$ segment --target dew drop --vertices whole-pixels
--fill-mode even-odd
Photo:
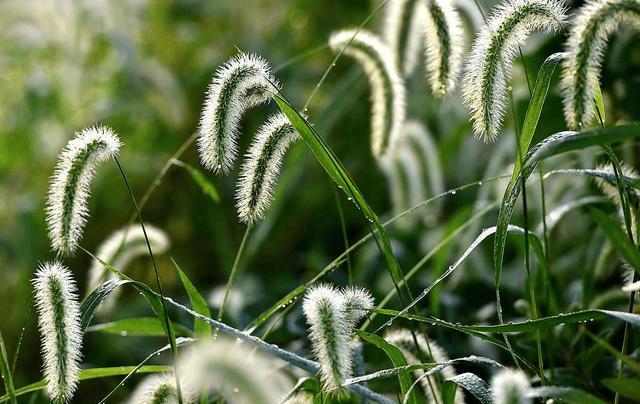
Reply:
[[[456,195],[457,191],[455,190],[453,190],[449,193],[452,195]]]
[[[120,335],[122,336],[126,336],[128,335],[127,331],[120,331]]]
[[[482,181],[478,181],[477,185],[478,183],[478,186],[482,186],[483,184],[483,182]]]

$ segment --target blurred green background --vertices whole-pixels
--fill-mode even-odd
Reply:
[[[380,3],[376,1],[308,0],[283,1],[187,0],[5,0],[0,3],[0,309],[0,329],[13,359],[23,327],[24,333],[15,373],[18,387],[40,379],[39,339],[33,310],[27,315],[31,300],[31,279],[39,262],[55,259],[46,234],[44,202],[57,155],[75,132],[94,124],[107,124],[119,134],[124,144],[119,157],[136,196],[140,199],[166,161],[196,130],[204,94],[216,68],[239,50],[260,54],[272,64],[288,98],[301,108],[334,56],[324,45],[331,31],[359,25]],[[236,309],[225,320],[240,327],[299,284],[309,279],[345,249],[333,185],[301,141],[289,152],[273,208],[252,233],[239,284],[242,293]],[[200,190],[183,168],[173,166],[142,211],[144,220],[165,230],[172,241],[169,253],[159,258],[160,273],[168,294],[186,301],[169,257],[173,257],[205,296],[225,283],[246,226],[238,222],[233,202],[237,170],[224,178],[204,173],[220,192],[221,202],[217,205]],[[376,212],[387,219],[392,211],[386,180],[369,151],[369,97],[366,79],[353,61],[342,58],[310,104],[309,118],[342,160]],[[424,122],[437,140],[446,190],[508,170],[512,161],[510,139],[487,145],[472,137],[466,111],[456,95],[437,101],[429,93],[421,71],[410,80],[409,115]],[[612,122],[639,119],[640,62],[639,34],[625,30],[614,38],[605,64],[602,85]],[[89,205],[91,214],[80,245],[93,252],[108,235],[126,225],[134,209],[115,164],[105,163],[97,172]],[[430,225],[390,230],[401,264],[408,269],[445,234],[465,220],[479,202],[476,188],[447,198]],[[446,318],[475,321],[478,308],[493,301],[487,255],[475,259],[473,268],[442,299]],[[109,336],[92,333],[85,336],[85,367],[133,364],[164,343],[162,339]],[[371,289],[379,300],[391,287],[372,244],[353,257],[354,280]],[[524,50],[526,63],[535,72],[546,56],[562,48],[563,35],[534,37]],[[418,293],[432,277],[431,264],[440,270],[450,264],[477,234],[471,233],[437,256],[415,282]],[[552,89],[537,137],[564,129],[558,92]],[[350,243],[367,233],[366,220],[340,195]],[[106,319],[149,315],[143,301],[131,290],[125,291],[119,311]],[[103,380],[83,383],[74,402],[96,402],[116,382]],[[86,295],[86,273],[91,258],[80,252],[64,261],[75,273],[81,298]],[[524,114],[528,98],[522,65],[515,66],[513,87],[519,116]],[[242,133],[251,134],[276,106],[250,110],[242,120]],[[590,192],[586,181],[572,180],[547,189],[558,201],[572,192]],[[305,332],[298,316],[292,315],[287,331],[274,335],[275,341],[286,345]],[[129,274],[155,287],[148,259],[140,259],[133,264]],[[505,183],[481,188],[488,200],[499,200]],[[200,169],[195,146],[189,147],[181,160]],[[328,278],[344,285],[349,275],[344,265]],[[564,229],[566,240],[577,236],[589,226],[580,222],[573,229]],[[625,160],[637,165],[635,143],[623,149]],[[373,17],[367,28],[380,32],[382,12]],[[505,295],[512,302],[522,290],[517,278],[513,278],[514,296]],[[567,268],[584,258],[584,251],[560,265]],[[475,230],[495,224],[495,215],[489,215]],[[571,160],[574,166],[589,165],[593,157]],[[245,150],[251,136],[240,138],[240,151]],[[176,318],[190,327],[189,318]],[[568,285],[573,272],[564,275]]]

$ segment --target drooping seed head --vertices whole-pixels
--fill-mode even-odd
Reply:
[[[128,402],[130,404],[175,404],[179,403],[176,382],[176,378],[174,373],[160,373],[150,375],[141,381],[132,394]],[[191,403],[195,402],[195,393],[185,389],[185,385],[181,381],[181,393],[184,403]]]
[[[422,44],[422,40],[424,33],[424,27],[427,11],[425,0],[395,0],[388,3],[384,21],[383,36],[385,42],[394,50],[398,57],[397,60],[400,72],[406,77],[411,76],[418,65],[419,58],[418,58]]]
[[[236,205],[241,221],[251,224],[262,218],[271,201],[273,188],[275,187],[284,155],[290,145],[299,139],[299,135],[284,113],[277,113],[269,118],[259,129],[247,153],[240,175],[236,195]]]
[[[35,297],[35,303],[38,313],[38,322],[41,335],[44,375],[47,382],[46,390],[49,397],[56,403],[65,403],[70,400],[77,386],[80,369],[82,334],[80,326],[80,310],[77,299],[75,282],[69,269],[58,262],[40,264],[33,281]]]
[[[211,338],[198,341],[182,353],[176,368],[182,369],[181,385],[188,391],[207,394],[212,393],[222,398],[224,402],[232,403],[251,404],[278,403],[291,389],[291,383],[281,370],[282,362],[258,350],[220,335],[215,338]]]
[[[566,44],[566,50],[569,56],[564,60],[561,86],[563,90],[565,118],[569,127],[573,129],[579,129],[586,125],[597,115],[594,106],[595,88],[598,84],[602,63],[606,48],[608,37],[623,23],[628,24],[640,30],[640,1],[634,0],[589,0],[578,11],[574,18]]]
[[[389,343],[401,350],[408,364],[411,365],[422,363],[442,363],[450,361],[448,356],[442,347],[433,341],[426,341],[424,335],[420,334],[416,334],[416,341],[409,330],[405,329],[396,329],[385,334],[384,339]],[[416,370],[414,374],[420,381],[429,403],[438,403],[442,402],[441,391],[439,387],[443,380],[450,379],[456,376],[454,367],[450,365],[443,368],[439,374],[424,377],[420,377],[424,374],[424,370]],[[459,387],[456,391],[454,402],[456,404],[464,404],[464,397]]]
[[[503,369],[496,374],[491,380],[490,387],[494,404],[528,404],[532,402],[528,395],[531,386],[527,377],[522,371],[511,369]]]
[[[100,259],[119,271],[123,272],[132,260],[138,256],[149,254],[148,249],[142,228],[138,223],[130,226],[123,228],[111,234],[98,248],[95,254]],[[93,260],[89,272],[88,277],[87,292],[89,293],[106,281],[112,279],[117,279],[117,276],[108,270],[98,260]],[[167,251],[170,245],[170,241],[165,232],[145,222],[145,227],[151,248],[154,254],[162,254]],[[117,289],[108,296],[102,303],[99,309],[103,312],[109,311],[114,307],[115,299],[119,290]]]
[[[426,65],[430,86],[434,95],[441,96],[450,91],[454,88],[461,70],[464,47],[464,37],[461,19],[451,0],[428,0],[427,5],[425,32],[425,45]]]
[[[73,253],[81,237],[88,215],[87,201],[90,193],[90,185],[97,164],[117,155],[121,144],[116,134],[109,127],[99,126],[87,128],[76,134],[75,138],[68,143],[61,153],[56,167],[51,179],[46,209],[48,231],[53,249],[60,254],[67,255]]]
[[[504,2],[495,8],[492,14],[475,39],[465,70],[462,85],[462,95],[466,104],[471,111],[474,133],[486,141],[493,140],[497,137],[507,104],[507,84],[510,77],[511,66],[519,47],[533,30],[553,31],[561,29],[566,16],[564,6],[556,0],[518,0]]]
[[[398,69],[397,56],[395,51],[373,34],[364,30],[357,31],[353,29],[336,32],[330,36],[329,45],[334,52],[341,52],[357,60],[363,68],[368,78],[371,89],[372,108],[371,129],[371,146],[374,157],[379,158],[386,154],[393,147],[406,113],[406,91],[402,77]]]
[[[226,173],[231,169],[237,153],[236,140],[239,134],[240,119],[246,110],[270,101],[278,90],[279,84],[276,78],[272,75],[270,65],[262,58],[254,54],[239,53],[217,69],[208,90],[200,119],[198,145],[201,162],[207,169],[217,173]]]
[[[357,324],[374,306],[374,299],[369,291],[360,287],[352,286],[343,289],[344,307],[344,318],[349,332],[352,332]]]
[[[330,285],[320,285],[309,289],[303,301],[303,311],[310,328],[309,336],[312,343],[313,351],[321,366],[321,379],[325,390],[333,391],[339,389],[343,381],[352,376],[352,354],[350,337],[347,332],[348,324],[345,318],[344,296],[340,291]]]

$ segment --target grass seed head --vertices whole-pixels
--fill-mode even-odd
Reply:
[[[531,387],[527,377],[521,370],[507,369],[503,369],[496,374],[491,380],[490,387],[494,404],[527,404],[531,403],[531,399],[527,397]]]

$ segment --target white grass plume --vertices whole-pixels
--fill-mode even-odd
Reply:
[[[324,391],[336,391],[340,389],[342,383],[353,375],[353,341],[354,329],[358,322],[373,306],[373,299],[369,292],[359,287],[350,287],[343,290],[339,290],[331,285],[322,284],[313,287],[308,290],[303,301],[303,311],[310,328],[309,336],[312,343],[313,351],[321,366],[320,374]]]
[[[139,224],[134,224],[116,231],[109,236],[98,248],[95,254],[100,259],[119,271],[124,272],[126,268],[133,259],[139,256],[148,254],[148,249],[142,228]],[[89,270],[88,276],[87,293],[91,293],[96,288],[106,281],[112,279],[117,279],[117,276],[107,269],[98,261],[94,259]],[[154,254],[161,254],[167,251],[170,245],[170,240],[164,231],[145,222],[145,227],[151,248]],[[103,313],[111,311],[114,307],[116,296],[120,289],[116,289],[102,302],[99,310]]]
[[[178,369],[183,369],[181,380],[181,384],[187,391],[211,393],[221,396],[224,402],[239,404],[254,404],[279,403],[292,388],[292,384],[280,369],[284,363],[252,347],[220,335],[215,338],[211,338],[198,341],[182,353],[177,365]]]
[[[531,399],[527,397],[531,387],[528,378],[521,370],[507,369],[503,369],[491,378],[490,388],[494,404],[527,404],[531,403]]]
[[[408,77],[412,75],[418,66],[419,59],[419,55],[422,45],[422,40],[424,33],[424,23],[427,16],[427,10],[425,0],[391,0],[387,6],[384,23],[383,34],[384,41],[394,50],[398,56],[398,66],[404,77]]]
[[[209,86],[200,119],[198,145],[201,162],[205,168],[216,173],[227,173],[231,169],[237,153],[236,140],[239,134],[240,119],[246,110],[270,101],[279,88],[279,84],[276,78],[272,75],[270,65],[262,58],[256,55],[244,53],[239,53],[217,69]]]
[[[248,151],[244,162],[242,166],[236,193],[236,205],[241,221],[251,224],[262,219],[271,201],[273,188],[275,187],[284,155],[290,145],[299,139],[299,135],[284,113],[277,113],[269,118],[259,129]]]
[[[433,94],[439,97],[451,91],[455,86],[461,69],[464,50],[464,39],[462,22],[451,0],[428,0],[427,4],[428,10],[426,14],[425,35],[425,49],[427,74]]]
[[[340,31],[331,35],[329,42],[331,49],[336,53],[344,50],[344,54],[354,58],[361,64],[370,83],[372,104],[371,133],[371,146],[374,157],[379,158],[387,153],[389,149],[393,147],[406,113],[406,91],[403,80],[398,68],[396,52],[375,35],[365,30],[358,31],[353,29]]]
[[[70,400],[77,386],[80,369],[82,334],[80,326],[80,308],[77,300],[76,285],[70,270],[58,262],[40,264],[33,281],[35,297],[35,303],[38,313],[38,320],[42,341],[42,352],[44,364],[44,375],[47,382],[46,392],[54,403],[65,403]]]
[[[159,373],[147,376],[140,382],[132,394],[128,401],[129,404],[178,404],[178,398],[175,373]],[[181,383],[181,392],[184,403],[191,403],[195,402],[195,394],[186,390],[182,381]]]
[[[405,329],[396,329],[386,333],[384,339],[389,343],[401,350],[409,365],[424,363],[441,363],[449,361],[447,354],[438,344],[432,341],[427,342],[425,338],[422,334],[416,334],[416,338],[420,352],[416,352],[416,345],[413,336],[409,330]],[[420,378],[425,372],[422,370],[416,370],[414,374],[420,381],[427,398],[428,402],[434,404],[442,402],[441,393],[439,387],[444,379],[449,379],[456,376],[455,369],[451,366],[446,366],[439,374]],[[456,391],[454,402],[456,404],[464,404],[464,397],[459,387]],[[434,397],[434,392],[438,397]]]
[[[579,129],[586,125],[597,116],[594,105],[594,88],[598,84],[602,63],[608,39],[621,23],[626,23],[640,30],[640,0],[588,0],[578,11],[572,22],[571,29],[566,44],[566,49],[568,56],[563,63],[561,86],[563,90],[565,118],[569,127],[573,129]]]
[[[462,83],[462,94],[464,101],[470,110],[474,133],[486,141],[494,140],[498,135],[507,104],[507,84],[510,77],[510,69],[518,48],[532,31],[537,30],[552,31],[561,29],[565,18],[564,6],[556,0],[517,0],[506,1],[495,7],[491,16],[476,37],[472,50],[467,62]]]
[[[60,154],[58,162],[50,182],[50,187],[46,207],[47,225],[52,247],[58,254],[67,255],[73,253],[81,237],[88,215],[87,201],[90,193],[90,185],[97,164],[117,155],[121,144],[117,136],[110,128],[101,126],[87,128],[76,134],[75,138],[68,142],[66,146]]]

